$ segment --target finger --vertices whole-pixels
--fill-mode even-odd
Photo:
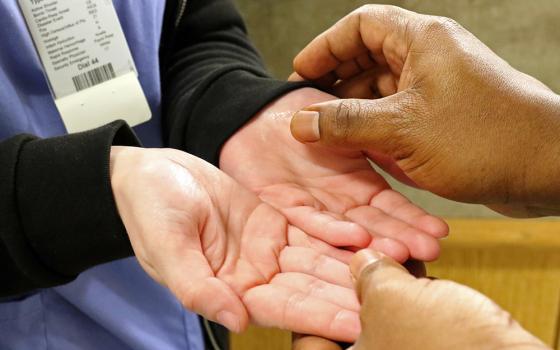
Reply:
[[[384,97],[391,95],[397,92],[397,86],[394,78],[391,72],[386,69],[381,69],[377,68],[362,72],[360,74],[350,78],[342,80],[329,91],[340,98],[347,98],[370,99]]]
[[[347,79],[359,74],[359,73],[364,72],[363,71],[360,65],[358,64],[357,59],[351,59],[351,60],[344,62],[341,63],[335,70],[336,75],[341,79]]]
[[[347,265],[337,260],[321,254],[309,248],[293,247],[286,247],[281,251],[279,259],[280,271],[284,273],[289,272],[300,272],[315,277],[324,281],[348,288],[352,288],[353,284],[351,279],[349,270]]]
[[[392,258],[401,263],[407,261],[410,257],[410,253],[409,249],[405,244],[398,240],[384,237],[378,237],[376,240],[375,237],[369,247],[386,255]]]
[[[430,235],[394,217],[378,208],[367,206],[363,206],[352,209],[345,213],[347,217],[366,228],[369,232],[374,232],[385,237],[400,241],[408,247],[411,257],[423,261],[431,261],[436,259],[439,255],[440,250],[438,241]]]
[[[282,212],[286,216],[290,223],[298,227],[312,236],[337,247],[352,246],[365,248],[369,245],[372,239],[368,231],[358,224],[345,220],[341,217],[336,217],[331,213],[319,210],[313,207],[307,206],[300,206],[298,207],[283,209]]]
[[[272,279],[270,283],[276,285],[293,288],[300,292],[315,298],[320,299],[339,306],[348,310],[359,312],[360,306],[353,288],[346,288],[333,284],[324,281],[306,274],[289,272],[291,273],[282,273],[278,274]]]
[[[388,281],[394,282],[395,281],[407,283],[416,280],[404,267],[388,257],[371,249],[364,249],[355,254],[351,262],[350,268],[353,276],[357,282],[356,287],[360,301],[372,295],[368,295],[368,290],[372,287],[379,286]]]
[[[292,72],[288,78],[288,81],[292,82],[296,82],[303,81],[306,80],[298,74],[299,73],[293,72]]]
[[[166,284],[184,307],[201,315],[208,319],[221,324],[233,332],[240,332],[248,326],[248,314],[241,300],[231,287],[221,280],[216,278],[202,252],[189,249],[184,250],[174,249],[178,254],[168,256],[165,265],[160,273]]]
[[[304,335],[299,337],[295,338],[292,344],[292,350],[342,350],[342,348],[332,341],[320,337]]]
[[[385,65],[385,63],[383,62],[379,64],[374,61],[371,56],[370,52],[366,52],[362,54],[357,56],[355,60],[362,70],[363,71],[367,71],[372,69],[377,66],[381,65]]]
[[[370,204],[372,206],[380,209],[386,213],[390,213],[391,216],[428,233],[437,238],[442,238],[448,235],[449,229],[448,225],[441,219],[431,215],[411,202],[411,201],[401,194],[391,189],[387,189],[382,191],[371,199]]]
[[[357,338],[361,329],[359,317],[357,312],[344,309],[339,306],[298,291],[294,288],[278,285],[266,284],[251,289],[244,295],[243,300],[248,307],[253,322],[259,326],[268,327],[275,327],[301,333],[317,335],[331,339],[352,342]],[[269,302],[274,299],[274,303]]]
[[[308,190],[304,189],[300,186],[294,184],[288,185],[281,184],[277,185],[268,186],[259,193],[259,198],[263,201],[271,205],[278,210],[282,210],[284,208],[303,206],[307,206],[316,208],[319,210],[325,209],[325,206],[312,195],[310,194]]]
[[[295,247],[311,248],[319,253],[330,257],[347,264],[349,263],[353,253],[345,249],[337,248],[319,239],[312,237],[300,229],[294,226],[289,226],[288,231],[288,245]]]
[[[310,106],[294,114],[291,123],[291,131],[293,136],[301,142],[308,143],[320,142],[321,144],[361,150],[366,149],[374,149],[385,154],[399,158],[405,158],[411,154],[408,142],[414,129],[409,124],[413,119],[410,114],[417,111],[412,106],[422,104],[416,94],[409,90],[405,90],[389,96],[375,100],[359,99],[334,100]]]
[[[408,45],[413,39],[407,30],[407,25],[411,20],[412,12],[395,7],[379,5],[367,5],[349,14],[306,46],[294,59],[294,70],[307,79],[314,80],[334,70],[342,63],[350,60],[369,52],[375,57],[378,64],[386,63],[391,66],[402,67],[407,55]]]
[[[376,70],[371,70],[362,73],[357,76],[339,82],[332,87],[329,92],[340,98],[374,99],[380,98],[381,96],[377,88],[376,84],[378,73]]]

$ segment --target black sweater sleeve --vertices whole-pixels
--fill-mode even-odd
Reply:
[[[220,148],[231,135],[268,103],[289,91],[309,85],[308,83],[290,83],[273,79],[269,77],[257,52],[249,41],[243,21],[231,0],[188,0],[185,14],[175,30],[175,36],[168,36],[162,47],[162,59],[164,126],[169,145],[187,151],[215,164],[218,164]],[[164,33],[174,31],[169,28],[164,28]],[[167,24],[176,22],[168,18]]]
[[[109,152],[112,145],[139,145],[138,141],[130,128],[121,120],[87,132],[46,139],[41,139],[28,135],[18,135],[0,143],[0,296],[14,295],[35,289],[64,283],[73,279],[82,271],[92,266],[131,255],[132,251],[126,232],[116,210],[109,177]]]

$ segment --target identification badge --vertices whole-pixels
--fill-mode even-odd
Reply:
[[[132,127],[151,119],[151,111],[139,82],[135,65],[111,0],[18,0],[20,6],[41,61],[51,92],[68,132],[77,132],[91,129],[119,119],[125,119]]]

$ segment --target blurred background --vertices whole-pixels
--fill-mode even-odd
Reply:
[[[429,274],[466,284],[486,294],[507,310],[525,327],[555,349],[560,349],[560,221],[552,219],[518,220],[502,217],[482,206],[460,204],[442,199],[425,192],[412,189],[391,180],[392,185],[415,202],[432,213],[446,218],[451,230],[450,237],[442,242],[442,253],[438,262],[428,264]],[[542,81],[555,91],[560,93],[560,0],[396,0],[377,3],[396,5],[417,12],[453,18],[479,38],[514,67]],[[272,74],[285,80],[292,71],[291,64],[293,57],[311,40],[346,14],[369,2],[360,0],[235,0],[247,23],[250,36],[262,54]],[[233,350],[267,349],[271,350],[290,349],[291,335],[287,332],[252,328],[244,334],[231,336]]]
[[[560,0],[416,0],[396,0],[376,3],[396,5],[417,12],[453,18],[479,38],[514,67],[542,81],[555,91],[560,93]],[[255,44],[262,54],[271,72],[276,78],[286,79],[292,71],[291,63],[296,54],[312,39],[354,9],[371,2],[359,0],[236,0],[248,26],[249,33]],[[438,198],[430,194],[405,187],[393,181],[392,184],[414,201],[432,213],[447,217],[497,217],[500,216],[482,206],[458,204]]]

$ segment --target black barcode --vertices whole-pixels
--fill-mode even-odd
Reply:
[[[112,79],[116,77],[113,67],[111,63],[105,65],[89,71],[79,75],[72,78],[76,91],[81,91],[88,88],[95,86],[104,82]]]

